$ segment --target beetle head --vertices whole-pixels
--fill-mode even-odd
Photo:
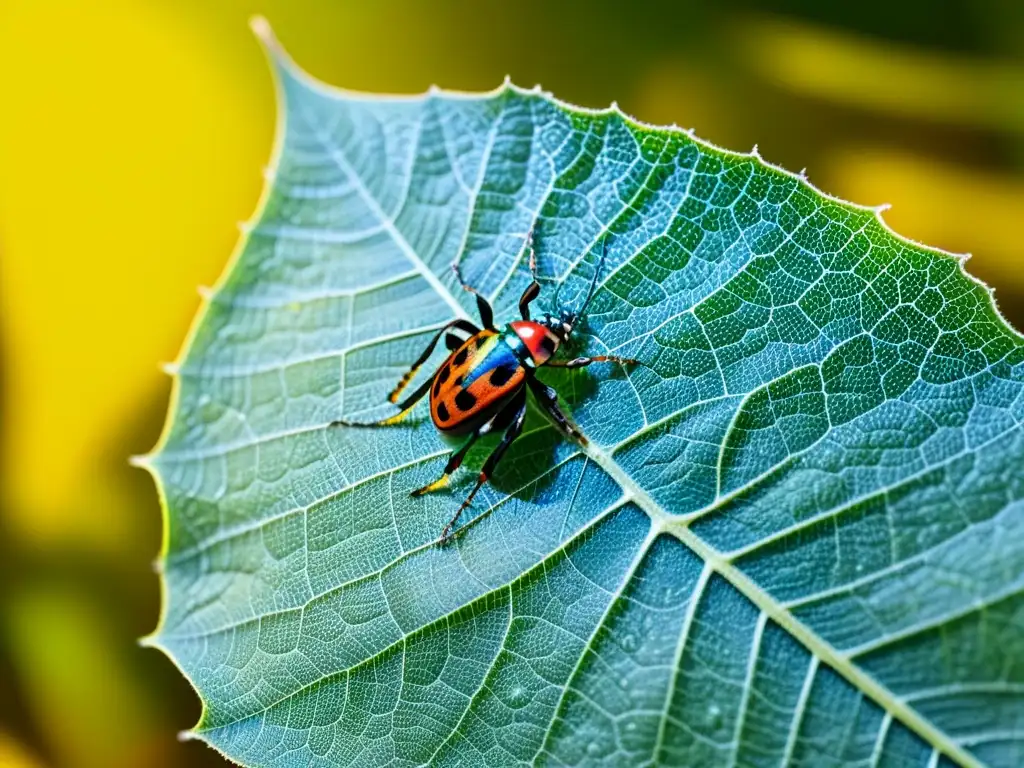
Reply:
[[[571,310],[566,307],[561,307],[557,317],[546,313],[542,322],[564,341],[570,336],[577,322],[584,314],[590,302],[594,296],[604,262],[607,248],[607,239],[603,241],[601,255],[596,265],[593,278],[583,303],[578,310]],[[561,284],[555,296],[556,304],[561,288]]]
[[[541,320],[542,324],[553,332],[560,340],[565,341],[571,334],[579,315],[567,308],[562,308],[557,316],[546,313]]]

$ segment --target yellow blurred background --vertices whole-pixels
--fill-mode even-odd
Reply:
[[[131,0],[0,0],[0,559],[0,766],[211,766],[227,764],[200,744],[175,740],[199,715],[198,701],[168,660],[134,643],[156,623],[159,595],[151,564],[159,548],[160,515],[151,480],[126,462],[154,445],[166,411],[170,383],[158,363],[174,359],[199,300],[196,287],[214,282],[258,197],[272,138],[274,107],[269,72],[246,22],[251,13],[264,13],[299,64],[326,81],[356,89],[417,93],[432,83],[468,90],[492,89],[508,73],[524,87],[539,82],[565,100],[596,107],[616,99],[626,112],[651,123],[678,123],[725,147],[745,151],[757,142],[764,158],[807,175],[831,194],[866,204],[892,203],[886,219],[900,233],[956,252],[974,252],[969,271],[995,285],[1001,310],[1018,327],[1024,327],[1024,244],[1024,3],[1014,0],[824,3],[808,0],[634,3],[598,0],[583,4],[434,2]]]

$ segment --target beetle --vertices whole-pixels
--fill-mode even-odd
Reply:
[[[606,240],[585,300],[576,312],[562,307],[556,316],[546,313],[537,320],[531,318],[530,306],[541,291],[531,234],[527,236],[525,247],[529,252],[530,283],[519,299],[520,318],[499,329],[495,326],[493,309],[486,298],[463,280],[457,261],[452,267],[461,286],[475,297],[482,328],[461,317],[448,322],[438,332],[387,398],[399,406],[399,413],[375,422],[332,421],[330,426],[368,427],[394,425],[405,419],[428,392],[432,423],[442,434],[455,437],[469,436],[458,449],[452,452],[440,478],[410,493],[416,497],[445,487],[475,441],[488,433],[504,430],[503,437],[485,461],[471,492],[443,529],[439,542],[446,543],[451,537],[453,527],[517,437],[521,434],[527,410],[527,390],[532,391],[536,400],[564,435],[586,446],[587,439],[559,408],[557,391],[535,378],[538,367],[580,368],[596,362],[610,362],[626,365],[640,364],[636,359],[607,355],[558,360],[553,357],[570,336],[594,296],[606,252]],[[443,337],[450,354],[434,375],[399,403],[399,398]],[[456,331],[468,335],[460,338]]]

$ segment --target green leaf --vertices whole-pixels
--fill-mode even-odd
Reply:
[[[283,106],[271,180],[254,222],[192,331],[179,365],[169,427],[151,459],[165,504],[164,615],[151,641],[169,653],[201,695],[205,709],[193,735],[249,766],[456,764],[1010,766],[1024,765],[1024,346],[955,257],[906,241],[888,230],[876,210],[843,203],[751,154],[726,153],[681,131],[644,126],[615,109],[589,112],[507,84],[491,93],[388,98],[332,90],[297,70],[261,24]],[[507,322],[529,278],[522,244],[532,226],[546,287],[538,306],[579,302],[607,243],[606,268],[574,354],[612,352],[641,359],[650,367],[605,366],[541,376],[558,389],[591,442],[584,448],[567,441],[535,410],[453,545],[436,546],[441,528],[467,492],[489,445],[473,453],[450,491],[413,499],[407,492],[437,477],[450,449],[431,426],[424,405],[411,422],[385,429],[328,428],[334,418],[375,418],[394,412],[385,396],[443,322],[473,309],[448,268],[454,258]]]

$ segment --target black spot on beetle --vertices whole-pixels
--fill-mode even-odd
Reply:
[[[453,365],[460,366],[464,364],[467,358],[469,351],[469,345],[461,349],[455,356],[453,360]]]
[[[474,407],[477,401],[476,397],[467,390],[461,390],[455,395],[454,402],[457,408],[462,411],[468,411]]]
[[[450,368],[446,365],[439,370],[436,376],[433,388],[433,395],[436,397],[439,393],[442,385],[448,378],[450,374]]]
[[[514,375],[516,368],[508,365],[500,365],[491,371],[488,380],[490,384],[495,387],[500,387],[507,383]]]
[[[450,419],[450,415],[444,403],[439,403],[436,408],[437,416],[440,422],[445,422]]]
[[[546,334],[541,341],[541,347],[546,351],[549,356],[554,354],[556,348],[556,344],[554,340],[551,336]]]

